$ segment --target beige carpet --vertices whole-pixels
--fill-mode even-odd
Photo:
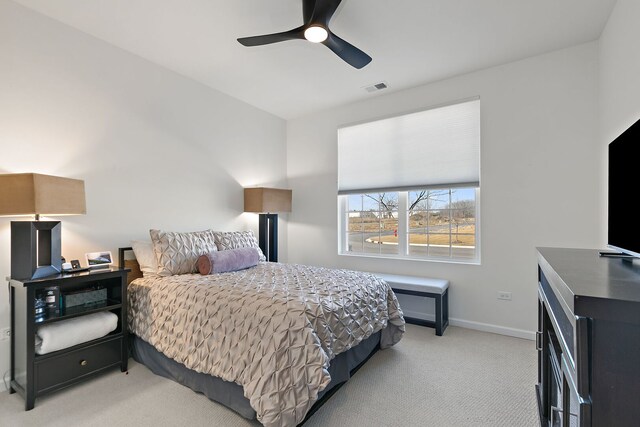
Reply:
[[[435,337],[433,329],[409,325],[402,342],[392,349],[380,351],[304,425],[310,427],[323,426],[537,426],[534,386],[536,379],[536,354],[534,342],[450,326],[443,337]],[[258,426],[257,422],[249,422],[233,412],[182,386],[153,374],[144,367],[131,360],[129,375],[115,371],[62,391],[37,399],[35,409],[24,412],[24,401],[16,394],[0,393],[0,425],[7,426],[228,426]]]

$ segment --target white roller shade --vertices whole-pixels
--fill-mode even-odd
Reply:
[[[479,186],[480,126],[480,99],[473,100],[419,112],[338,129],[338,190],[340,194],[419,188],[470,186]]]

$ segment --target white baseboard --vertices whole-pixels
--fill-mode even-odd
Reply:
[[[535,340],[535,332],[531,331],[484,323],[465,320],[463,319],[459,319],[449,318],[449,324],[453,326],[457,326],[465,328],[487,332],[519,338],[531,340]]]
[[[448,323],[452,326],[456,326],[474,330],[493,333],[508,336],[531,340],[535,340],[535,332],[491,324],[472,321],[462,319],[450,318]],[[409,310],[403,310],[405,316],[424,320],[435,321],[435,315],[422,312],[416,312]]]

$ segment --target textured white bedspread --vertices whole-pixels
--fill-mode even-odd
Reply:
[[[386,348],[398,342],[404,333],[404,320],[395,295],[388,284],[370,273],[288,264],[261,262],[258,266],[241,271],[203,276],[192,274],[137,279],[129,285],[129,329],[169,357],[193,370],[210,374],[243,385],[245,395],[256,412],[258,420],[266,426],[294,426],[301,422],[321,391],[328,385],[331,379],[327,369],[332,358],[356,345],[377,331],[382,330],[381,347]]]

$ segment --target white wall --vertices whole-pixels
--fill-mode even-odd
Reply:
[[[131,239],[148,238],[149,228],[185,231],[212,228],[230,230],[257,229],[257,215],[243,213],[243,187],[253,185],[286,185],[286,130],[284,121],[271,115],[8,1],[0,0],[0,173],[33,172],[83,179],[86,186],[87,216],[62,217],[63,255],[69,259],[82,259],[85,252],[100,250],[116,251],[118,247],[128,246]],[[0,276],[3,280],[10,272],[9,218],[0,218]],[[7,291],[0,293],[0,329],[9,325]],[[0,376],[9,368],[9,341],[0,343]],[[280,252],[286,256],[286,224],[282,224]]]
[[[618,0],[600,39],[599,53],[600,57],[599,101],[604,143],[608,144],[623,131],[640,118],[640,48],[639,44],[640,36],[640,2],[636,0]]]
[[[597,43],[593,42],[392,94],[374,97],[368,100],[290,121],[287,125],[287,156],[289,183],[295,195],[289,226],[289,261],[382,272],[445,278],[451,280],[450,315],[457,324],[529,337],[536,327],[536,295],[537,289],[536,246],[601,247],[604,223],[601,197],[593,190],[601,189],[604,181],[597,131]],[[341,125],[393,115],[476,96],[481,97],[481,246],[482,262],[481,266],[419,261],[392,260],[337,255],[336,130]],[[416,315],[421,306],[401,296],[401,304],[407,313]],[[512,291],[512,301],[497,301],[497,291]]]
[[[607,150],[608,144],[632,124],[640,119],[640,24],[640,0],[618,0],[600,39],[599,48],[600,65],[599,72],[599,110],[601,130],[601,153],[606,168]],[[606,201],[606,188],[603,193],[603,197]],[[606,234],[602,239],[606,241]]]

